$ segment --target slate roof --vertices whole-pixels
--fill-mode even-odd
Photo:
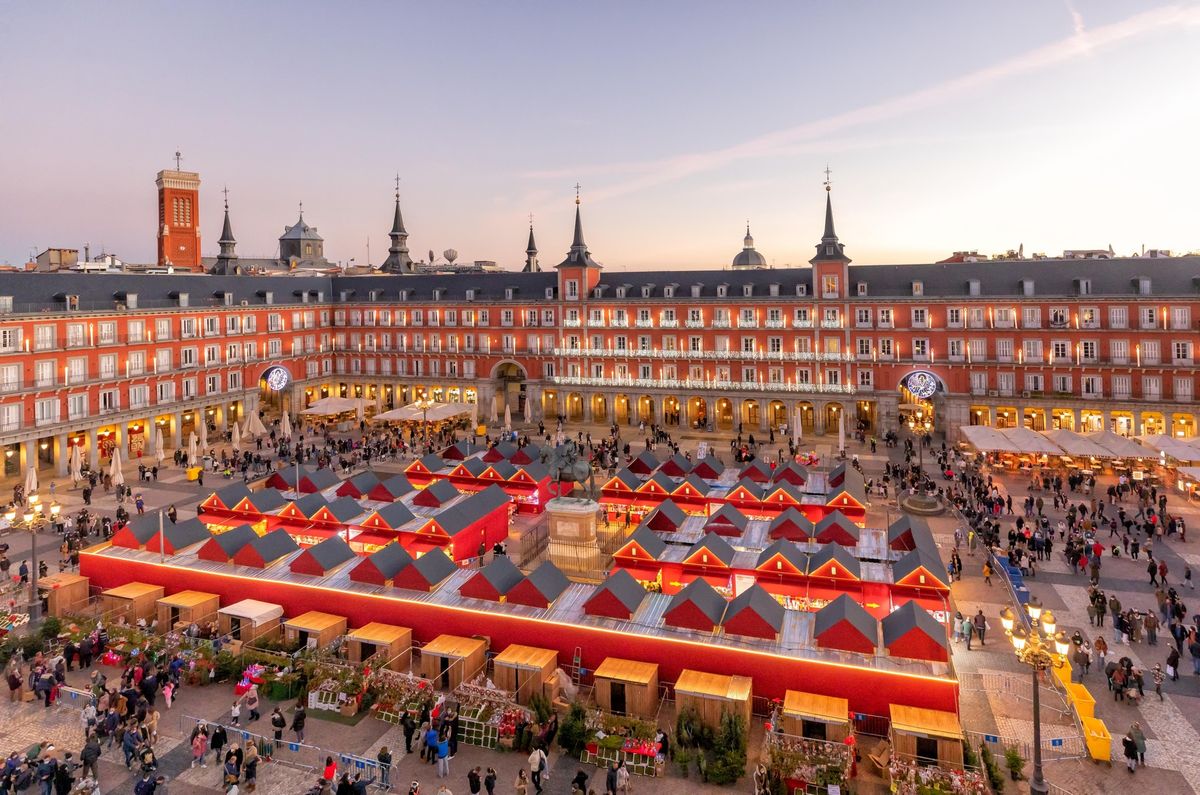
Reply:
[[[381,482],[378,476],[373,470],[366,470],[350,478],[347,482],[351,484],[358,490],[360,494],[365,494]]]
[[[786,465],[776,468],[773,475],[773,480],[777,482],[781,480],[786,474],[793,473],[799,476],[803,482],[807,482],[808,478],[808,471],[797,462],[793,460],[788,462]]]
[[[702,551],[706,551],[728,567],[732,562],[735,552],[731,545],[721,536],[713,532],[709,532],[688,550],[685,556],[685,560]]]
[[[945,566],[940,557],[919,546],[892,563],[893,582],[898,582],[922,567],[943,586],[949,586],[949,576]]]
[[[725,612],[724,623],[728,623],[744,610],[751,610],[761,618],[778,633],[781,629],[785,615],[785,609],[768,591],[758,584],[754,584],[729,602]]]
[[[329,505],[329,501],[319,492],[312,492],[292,501],[293,506],[302,513],[307,518],[312,518],[318,510]]]
[[[749,519],[733,504],[726,503],[721,505],[718,509],[711,514],[706,523],[706,528],[708,524],[719,523],[733,526],[743,533],[748,525]]]
[[[816,536],[816,529],[812,522],[800,511],[793,507],[790,507],[771,520],[769,527],[768,535],[772,537],[780,528],[793,524],[803,532],[810,539]]]
[[[340,479],[336,473],[331,468],[325,467],[303,476],[318,490],[323,490],[332,486],[340,483]]]
[[[471,476],[477,478],[486,470],[494,465],[478,457],[474,457],[460,461],[455,468],[464,470]]]
[[[669,613],[684,604],[689,602],[693,604],[715,625],[720,623],[725,613],[727,602],[706,580],[699,578],[694,580],[677,593],[672,599],[664,613]]]
[[[414,560],[411,565],[418,571],[427,583],[434,585],[444,580],[458,568],[442,549],[432,549]]]
[[[415,519],[414,515],[411,511],[404,503],[398,501],[383,506],[375,512],[390,528],[395,529]]]
[[[195,517],[175,523],[164,521],[163,535],[166,544],[177,551],[182,549],[208,540],[212,537],[212,533],[204,523]]]
[[[842,594],[814,614],[814,636],[819,637],[835,625],[843,620],[847,621],[859,632],[870,641],[874,643],[877,637],[877,620],[847,594]]]
[[[861,579],[861,568],[859,560],[840,544],[831,543],[822,545],[809,559],[808,572],[811,574],[832,561],[853,575],[857,579]]]
[[[682,525],[686,518],[686,514],[669,498],[664,500],[651,511],[641,523],[647,526],[652,526],[652,521],[660,519],[665,519],[673,528],[677,529]]]
[[[431,472],[437,472],[445,467],[445,462],[439,454],[435,453],[430,453],[423,456],[419,459],[419,463],[426,469]]]
[[[861,538],[860,530],[855,523],[839,511],[835,511],[829,513],[818,522],[815,527],[814,537],[819,540],[825,532],[835,525],[844,530],[855,539]]]
[[[452,537],[491,512],[511,501],[507,494],[497,485],[492,485],[486,489],[470,496],[459,503],[437,514],[434,518],[446,534]]]
[[[755,566],[759,567],[770,561],[774,556],[779,555],[792,565],[801,573],[807,573],[807,555],[796,546],[796,544],[786,539],[778,539],[759,554]]]
[[[220,489],[214,492],[214,496],[224,505],[228,508],[232,508],[243,499],[252,495],[249,489],[244,482],[236,482]]]
[[[609,591],[631,614],[637,610],[647,593],[645,589],[633,576],[623,569],[616,569],[610,573],[597,590]],[[595,593],[592,598],[596,597]]]
[[[398,542],[394,541],[373,552],[368,558],[385,580],[393,579],[395,575],[413,563],[413,559],[409,552]],[[427,553],[423,557],[427,557],[432,553]]]
[[[154,536],[158,533],[159,525],[158,514],[135,515],[125,529],[132,535],[139,545],[144,545]],[[170,524],[169,520],[164,518],[164,529],[166,524]]]
[[[384,487],[387,491],[395,497],[399,497],[414,490],[414,487],[405,475],[401,474],[397,474],[383,480],[380,485]]]
[[[666,549],[666,543],[646,525],[640,525],[625,541],[621,546],[626,546],[631,543],[635,543],[653,559],[658,560]]]
[[[489,582],[499,595],[504,595],[523,580],[525,576],[507,556],[495,556],[492,561],[481,569],[476,576],[481,576]]]
[[[914,600],[910,600],[882,619],[883,638],[885,649],[915,629],[921,632],[942,647],[946,648],[946,632],[944,626]]]
[[[569,587],[570,582],[564,573],[550,561],[546,560],[527,576],[528,581],[547,601],[552,602]]]
[[[354,498],[348,497],[341,497],[329,503],[327,507],[328,511],[341,523],[345,523],[365,513],[364,509]]]
[[[252,492],[248,495],[250,502],[257,511],[264,514],[278,509],[286,505],[288,501],[278,490],[270,488],[265,488],[260,490]]]
[[[251,541],[249,546],[256,550],[263,561],[269,563],[298,550],[299,546],[287,531],[279,528]]]
[[[641,479],[627,467],[622,467],[613,477],[617,479],[631,490],[636,490],[642,483]]]
[[[256,533],[250,525],[244,524],[212,537],[228,558],[232,558],[242,547],[258,538]]]
[[[677,489],[685,483],[690,485],[701,495],[707,495],[710,490],[710,486],[694,472],[690,472],[680,480],[680,484],[675,487]]]
[[[461,492],[448,480],[443,479],[434,482],[428,485],[424,491],[428,492],[440,504],[444,504],[458,496]]]
[[[356,557],[356,554],[341,535],[334,535],[308,548],[305,552],[322,570],[327,572],[340,565]]]
[[[725,465],[714,455],[710,454],[703,459],[695,463],[693,469],[701,466],[705,466],[712,470],[713,476],[718,476],[725,470]]]
[[[646,480],[642,482],[641,487],[648,488],[647,484],[651,483],[655,483],[662,489],[664,493],[669,494],[675,489],[675,483],[666,475],[660,471],[655,471]]]

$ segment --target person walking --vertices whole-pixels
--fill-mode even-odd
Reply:
[[[244,780],[247,792],[253,792],[256,788],[257,769],[260,758],[255,742],[249,740],[244,754],[242,767]]]
[[[542,792],[542,782],[543,772],[546,768],[547,762],[547,758],[545,753],[541,747],[537,745],[531,753],[528,758],[530,770],[530,778],[538,795]]]
[[[383,746],[377,754],[377,760],[379,764],[380,774],[380,784],[385,788],[390,789],[390,774],[392,762],[392,756],[387,747]]]
[[[1158,696],[1161,703],[1164,699],[1162,692],[1162,687],[1165,677],[1161,663],[1156,663],[1152,671],[1152,675],[1155,692]]]
[[[982,648],[985,644],[985,639],[986,631],[988,627],[986,618],[983,613],[981,607],[975,616],[973,621],[975,631],[979,639],[979,644]]]
[[[274,749],[277,750],[281,747],[282,735],[287,726],[287,722],[279,707],[276,706],[271,715],[270,722],[273,729]]]
[[[482,787],[482,771],[481,767],[477,766],[470,770],[467,777],[469,790],[472,795],[480,795]]]
[[[253,722],[259,720],[261,716],[258,710],[260,699],[257,689],[257,685],[251,685],[245,699],[245,704],[249,714],[247,723]]]
[[[961,631],[966,641],[967,646],[967,650],[971,650],[971,641],[974,634],[974,623],[971,617],[967,617],[962,620]]]
[[[1133,738],[1138,757],[1138,765],[1143,767],[1145,766],[1146,738],[1139,721],[1135,721],[1132,725],[1128,735]]]
[[[304,707],[302,703],[298,703],[292,721],[291,729],[296,735],[297,743],[304,743],[304,732],[307,715]]]
[[[990,587],[992,584],[991,580],[992,572],[992,568],[989,561],[985,561],[982,568],[982,572],[985,583]]]
[[[437,744],[436,757],[437,755],[438,778],[444,778],[449,777],[450,773],[449,758],[449,741],[447,737],[440,737]]]
[[[194,734],[191,745],[192,749],[192,760],[191,767],[207,767],[206,762],[204,761],[208,748],[208,737],[207,730],[203,727],[198,727],[198,729]]]

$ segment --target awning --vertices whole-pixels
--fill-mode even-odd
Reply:
[[[959,427],[965,439],[974,447],[981,452],[1018,452],[1007,438],[997,430],[988,426],[968,425]]]
[[[1164,435],[1146,435],[1138,437],[1145,445],[1158,452],[1180,461],[1200,461],[1200,448],[1184,440],[1163,434]]]
[[[470,413],[472,405],[464,403],[436,403],[425,409],[415,403],[375,415],[374,421],[441,421],[457,416]]]
[[[301,411],[300,414],[307,415],[334,415],[344,413],[355,412],[362,409],[365,402],[359,398],[327,397],[315,401],[307,408]]]
[[[1180,475],[1189,479],[1200,481],[1200,467],[1196,466],[1188,466],[1184,467],[1178,467],[1176,471]]]
[[[1085,456],[1106,458],[1112,455],[1108,450],[1091,440],[1081,435],[1066,429],[1055,429],[1041,432],[1046,437],[1069,455],[1074,456]]]
[[[1041,434],[1021,426],[1000,430],[999,431],[1019,453],[1060,455],[1064,452],[1059,446]]]
[[[1155,452],[1133,440],[1106,430],[1084,435],[1088,439],[1108,450],[1110,457],[1124,458],[1128,457],[1137,458],[1149,458],[1156,457]]]

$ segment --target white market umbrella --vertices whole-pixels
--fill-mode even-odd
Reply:
[[[164,440],[161,427],[157,427],[155,435],[155,458],[160,465],[165,458],[164,444]]]
[[[231,435],[231,443],[232,449],[236,452],[240,452],[241,442],[241,432],[238,423],[234,422],[232,426]]]
[[[208,447],[207,428],[207,422],[206,418],[201,417],[198,445],[201,451],[206,451]]]
[[[506,402],[504,414],[504,426],[503,426],[505,430],[511,430],[512,419],[511,418],[511,409],[507,402]]]
[[[489,412],[489,422],[496,422],[498,418],[497,411],[494,398],[490,401]]]
[[[801,443],[803,434],[802,425],[802,412],[800,408],[796,408],[795,413],[793,427],[793,441],[797,446]]]
[[[845,450],[846,442],[844,412],[839,412],[838,441],[838,446],[839,452]]]
[[[471,404],[471,418],[472,430],[478,426],[478,402],[476,402]]]
[[[123,485],[125,482],[121,465],[121,457],[119,448],[114,447],[109,472],[110,477],[113,485]]]
[[[250,414],[250,416],[246,423],[247,427],[247,434],[253,436],[266,436],[268,432],[261,419],[257,411]]]
[[[532,423],[533,411],[532,402],[527,395],[525,402],[524,415],[526,424]]]
[[[69,462],[69,473],[73,483],[79,483],[82,479],[82,460],[81,451],[79,446],[72,446]]]
[[[282,413],[280,423],[280,434],[282,438],[286,440],[291,438],[293,431],[289,412],[285,409]]]
[[[198,440],[195,432],[194,431],[189,434],[188,447],[188,466],[195,466],[198,460],[197,450],[198,448]]]
[[[362,399],[356,399],[355,412],[356,421],[360,423],[364,420],[364,405]]]
[[[32,463],[28,467],[25,482],[25,493],[27,497],[38,490],[38,480],[36,468]]]

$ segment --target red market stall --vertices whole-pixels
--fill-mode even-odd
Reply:
[[[622,569],[617,569],[610,574],[585,603],[584,608],[585,615],[626,620],[630,619],[640,606],[646,595],[646,591],[641,584],[637,582],[630,573]]]
[[[395,502],[405,495],[412,492],[415,488],[404,474],[396,474],[382,481],[371,489],[366,495],[368,499],[384,502]]]
[[[878,621],[847,594],[843,594],[815,613],[813,621],[813,633],[816,644],[820,647],[873,655],[878,645]]]
[[[816,529],[814,525],[805,515],[795,508],[788,508],[769,522],[768,538],[785,540],[796,542],[806,542],[812,540],[816,534]]]
[[[569,587],[570,581],[551,561],[546,560],[506,593],[506,601],[515,604],[519,604],[546,609]]]
[[[243,524],[225,532],[215,535],[201,546],[198,552],[198,557],[203,560],[224,563],[231,562],[239,551],[258,537],[253,528],[247,524]]]
[[[839,511],[835,510],[827,515],[816,524],[815,529],[814,540],[823,544],[837,544],[849,547],[857,546],[860,536],[860,529],[849,517]]]
[[[728,537],[741,537],[746,530],[749,520],[736,506],[726,503],[712,512],[705,524],[704,529],[706,533],[711,532]]]
[[[675,595],[663,615],[664,624],[671,626],[703,632],[712,632],[720,625],[726,606],[726,600],[710,585],[702,579],[695,579]]]
[[[350,545],[339,535],[334,535],[315,545],[303,550],[289,565],[292,572],[314,576],[325,576],[357,557]]]
[[[722,624],[723,630],[728,633],[771,640],[777,639],[782,629],[785,613],[783,606],[760,585],[755,584],[741,593],[728,604]]]
[[[445,505],[460,496],[461,492],[448,480],[437,480],[417,492],[413,497],[411,501],[414,506],[430,508],[437,508]]]
[[[368,497],[372,489],[380,485],[379,476],[372,470],[366,470],[343,482],[334,493],[340,497],[363,498]]]
[[[162,535],[155,534],[146,542],[145,549],[152,552],[174,555],[199,544],[206,543],[213,537],[211,532],[206,524],[196,518],[193,518],[174,523],[168,521],[164,522]]]
[[[261,537],[257,536],[238,550],[233,557],[233,562],[239,565],[251,566],[257,568],[264,568],[300,549],[292,537],[286,530],[278,529],[268,533]]]
[[[465,597],[498,602],[502,601],[507,594],[526,578],[525,576],[507,556],[496,556],[492,561],[478,571],[459,588],[460,594]]]
[[[882,620],[884,650],[892,656],[947,662],[949,658],[946,627],[913,600],[902,605]]]

